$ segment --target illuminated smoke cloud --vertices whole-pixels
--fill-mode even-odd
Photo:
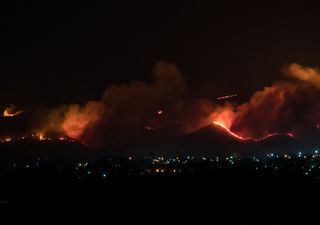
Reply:
[[[288,83],[277,83],[270,87],[266,87],[261,91],[256,92],[251,98],[248,103],[240,104],[235,110],[235,114],[230,128],[233,131],[244,137],[262,138],[269,135],[271,133],[283,132],[293,129],[290,125],[292,121],[293,113],[292,109],[297,102],[295,102],[295,93],[297,90],[295,86]]]
[[[146,127],[157,128],[168,125],[174,122],[174,116],[171,116],[172,112],[178,111],[182,104],[182,98],[185,92],[186,86],[179,70],[174,64],[164,62],[160,62],[154,68],[154,77],[153,81],[149,83],[141,82],[134,82],[124,85],[113,85],[107,88],[100,101],[89,101],[85,106],[75,105],[67,106],[53,111],[49,117],[49,122],[46,123],[47,130],[51,130],[65,133],[67,136],[71,137],[91,146],[99,146],[108,143],[133,143],[141,140]],[[155,115],[160,116],[157,112],[162,109],[161,118],[154,120]]]
[[[271,87],[265,87],[263,90],[255,92],[248,102],[233,108],[233,116],[230,112],[230,108],[225,108],[219,116],[226,114],[231,116],[226,119],[215,118],[214,120],[224,124],[230,130],[245,138],[255,138],[257,139],[265,137],[271,134],[284,133],[288,133],[302,135],[305,129],[314,127],[319,123],[320,117],[320,105],[318,102],[319,96],[320,79],[319,70],[315,68],[303,67],[298,64],[291,64],[284,69],[284,74],[288,77],[294,78],[297,80],[286,80],[279,82],[275,82]]]
[[[238,105],[228,103],[214,102],[206,98],[198,99],[186,99],[186,84],[178,68],[172,63],[160,62],[154,68],[154,78],[150,83],[140,82],[134,82],[123,85],[113,85],[107,88],[100,101],[91,101],[84,105],[76,104],[62,107],[51,111],[44,127],[46,132],[60,132],[89,146],[102,146],[110,144],[122,144],[143,143],[147,138],[146,134],[169,127],[171,131],[179,135],[197,130],[212,123],[221,126],[239,140],[259,140],[276,134],[300,135],[307,129],[313,129],[320,125],[320,102],[318,104],[320,83],[319,69],[315,68],[304,67],[298,64],[292,64],[285,67],[283,71],[287,79],[276,82],[272,85],[254,93],[248,102]]]
[[[3,110],[3,115],[1,116],[6,117],[13,117],[18,115],[24,112],[22,111],[24,110],[17,110],[15,106],[11,105],[9,107],[5,108],[4,112]]]
[[[320,72],[319,68],[316,68],[304,67],[296,63],[293,63],[288,66],[283,70],[285,75],[296,78],[302,81],[306,82],[315,86],[318,88],[320,88]]]

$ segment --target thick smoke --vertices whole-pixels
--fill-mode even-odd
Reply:
[[[248,102],[234,108],[235,115],[232,117],[230,129],[242,136],[248,137],[261,138],[271,133],[277,133],[290,132],[300,136],[307,129],[315,128],[320,120],[320,105],[318,101],[320,94],[319,90],[320,86],[320,75],[317,68],[302,67],[301,65],[295,63],[285,67],[283,71],[286,76],[293,79],[286,80],[279,82],[275,82],[273,85],[255,93]]]
[[[84,105],[77,104],[61,107],[52,111],[44,126],[46,132],[59,132],[90,146],[101,146],[111,144],[125,144],[140,143],[146,141],[149,133],[169,127],[173,133],[182,134],[194,131],[213,122],[218,123],[240,136],[246,138],[262,138],[271,134],[289,132],[296,135],[300,135],[307,129],[314,129],[320,123],[320,104],[318,100],[320,96],[320,78],[319,69],[315,68],[303,67],[298,64],[292,64],[285,67],[283,71],[286,78],[276,82],[272,85],[254,93],[248,102],[238,105],[230,103],[218,104],[208,99],[186,99],[186,84],[178,68],[172,63],[161,62],[154,66],[154,78],[150,83],[138,82],[122,85],[115,85],[108,87],[99,101],[91,101]]]
[[[135,143],[143,141],[147,132],[148,131],[170,126],[182,133],[188,132],[198,128],[203,125],[207,125],[210,121],[203,122],[203,118],[208,117],[212,111],[211,103],[206,100],[202,100],[186,101],[184,98],[186,90],[186,85],[178,68],[172,63],[161,62],[154,66],[154,76],[153,81],[149,83],[141,82],[133,82],[129,84],[121,85],[114,85],[107,88],[100,101],[91,101],[83,106],[77,104],[69,106],[62,107],[53,111],[50,115],[48,121],[45,125],[47,131],[56,131],[64,133],[68,136],[78,140],[85,144],[92,146],[99,146],[107,144],[116,144]],[[160,110],[164,112],[160,114],[156,113]]]
[[[294,63],[284,68],[284,74],[290,77],[292,77],[296,78],[300,80],[308,83],[315,86],[315,87],[320,88],[320,70],[317,68],[304,67],[296,63]]]

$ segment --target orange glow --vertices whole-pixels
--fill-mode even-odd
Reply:
[[[227,127],[224,123],[216,122],[216,121],[212,123],[222,128],[228,133],[235,138],[242,141],[259,141],[275,136],[280,135],[282,134],[278,133],[272,133],[265,136],[261,138],[245,137],[243,137],[233,132],[228,128]],[[295,136],[291,133],[285,133],[281,135],[285,135],[286,135],[292,138]]]
[[[0,137],[0,143],[15,142],[27,140],[32,141],[63,141],[74,142],[74,140],[64,136],[58,137],[54,136],[50,137],[45,135],[45,133],[32,133],[30,134],[25,135],[21,136],[13,137],[8,136]]]
[[[233,106],[229,105],[225,105],[216,109],[215,112],[212,113],[210,117],[211,121],[213,121],[218,125],[228,130],[230,130],[231,126],[232,126],[235,115],[234,109]]]
[[[101,111],[101,104],[93,101],[88,103],[85,107],[81,107],[78,105],[72,105],[69,109],[66,115],[66,119],[63,121],[62,128],[67,136],[73,139],[75,139],[79,140],[85,131],[92,123],[96,123],[100,118],[99,112]]]
[[[9,142],[13,139],[11,137],[7,137],[3,140],[5,140],[5,142]]]
[[[229,134],[237,139],[244,141],[247,141],[251,139],[252,138],[245,138],[238,135],[233,132],[227,128],[227,127],[224,123],[218,122],[214,122],[212,123],[222,128],[229,133]]]
[[[45,140],[45,137],[43,133],[40,133],[36,135],[38,136],[40,141]]]
[[[3,117],[13,117],[22,113],[23,112],[22,110],[14,112],[14,110],[12,108],[8,107],[4,110],[3,115]]]

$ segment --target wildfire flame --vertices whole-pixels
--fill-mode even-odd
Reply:
[[[45,132],[39,131],[40,132],[31,133],[18,136],[8,136],[0,137],[0,143],[9,143],[23,141],[47,141],[47,142],[51,141],[70,142],[74,142],[75,140],[68,137],[67,136],[55,135],[46,134]]]
[[[37,135],[40,141],[45,140],[46,139],[43,133],[38,133]]]
[[[24,112],[22,111],[24,110],[15,111],[15,108],[13,107],[8,107],[4,110],[3,115],[3,117],[13,117],[18,115]]]
[[[186,90],[186,84],[177,67],[173,64],[161,62],[155,66],[154,78],[150,83],[140,82],[134,82],[122,85],[113,85],[106,89],[100,100],[90,101],[83,105],[76,104],[55,108],[42,125],[45,130],[61,133],[86,145],[95,147],[112,144],[131,144],[145,141],[145,132],[140,132],[142,127],[147,130],[153,130],[175,124],[189,124],[181,129],[182,134],[192,132],[210,124],[218,126],[235,139],[242,141],[259,141],[277,135],[282,135],[302,137],[305,126],[320,128],[320,105],[318,101],[320,94],[320,68],[304,67],[298,64],[290,64],[283,69],[284,75],[289,79],[282,79],[255,92],[246,102],[238,103],[228,102],[229,98],[236,97],[237,93],[218,97],[216,102],[206,98],[193,98],[189,100]],[[153,108],[160,105],[165,108]]]
[[[260,138],[247,137],[243,137],[233,132],[223,123],[214,121],[213,124],[214,124],[222,128],[228,133],[235,138],[242,141],[253,141],[257,142],[274,136],[282,135],[286,135],[292,138],[295,136],[293,134],[288,132],[286,133],[272,133]]]

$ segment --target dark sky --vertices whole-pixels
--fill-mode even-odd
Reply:
[[[307,66],[320,66],[320,10],[316,5],[296,4],[249,2],[242,1],[236,4],[232,1],[207,1],[211,3],[196,1],[158,1],[121,3],[115,0],[64,3],[43,1],[30,3],[22,1],[1,1],[0,23],[1,27],[0,66],[0,108],[12,103],[18,107],[49,106],[73,102],[79,103],[99,98],[105,88],[112,83],[124,83],[136,80],[151,81],[152,66],[161,59],[176,63],[186,78],[191,96],[204,96],[213,98],[220,95],[238,93],[239,99],[245,100],[255,91],[279,78],[281,66],[286,63],[297,62]]]

